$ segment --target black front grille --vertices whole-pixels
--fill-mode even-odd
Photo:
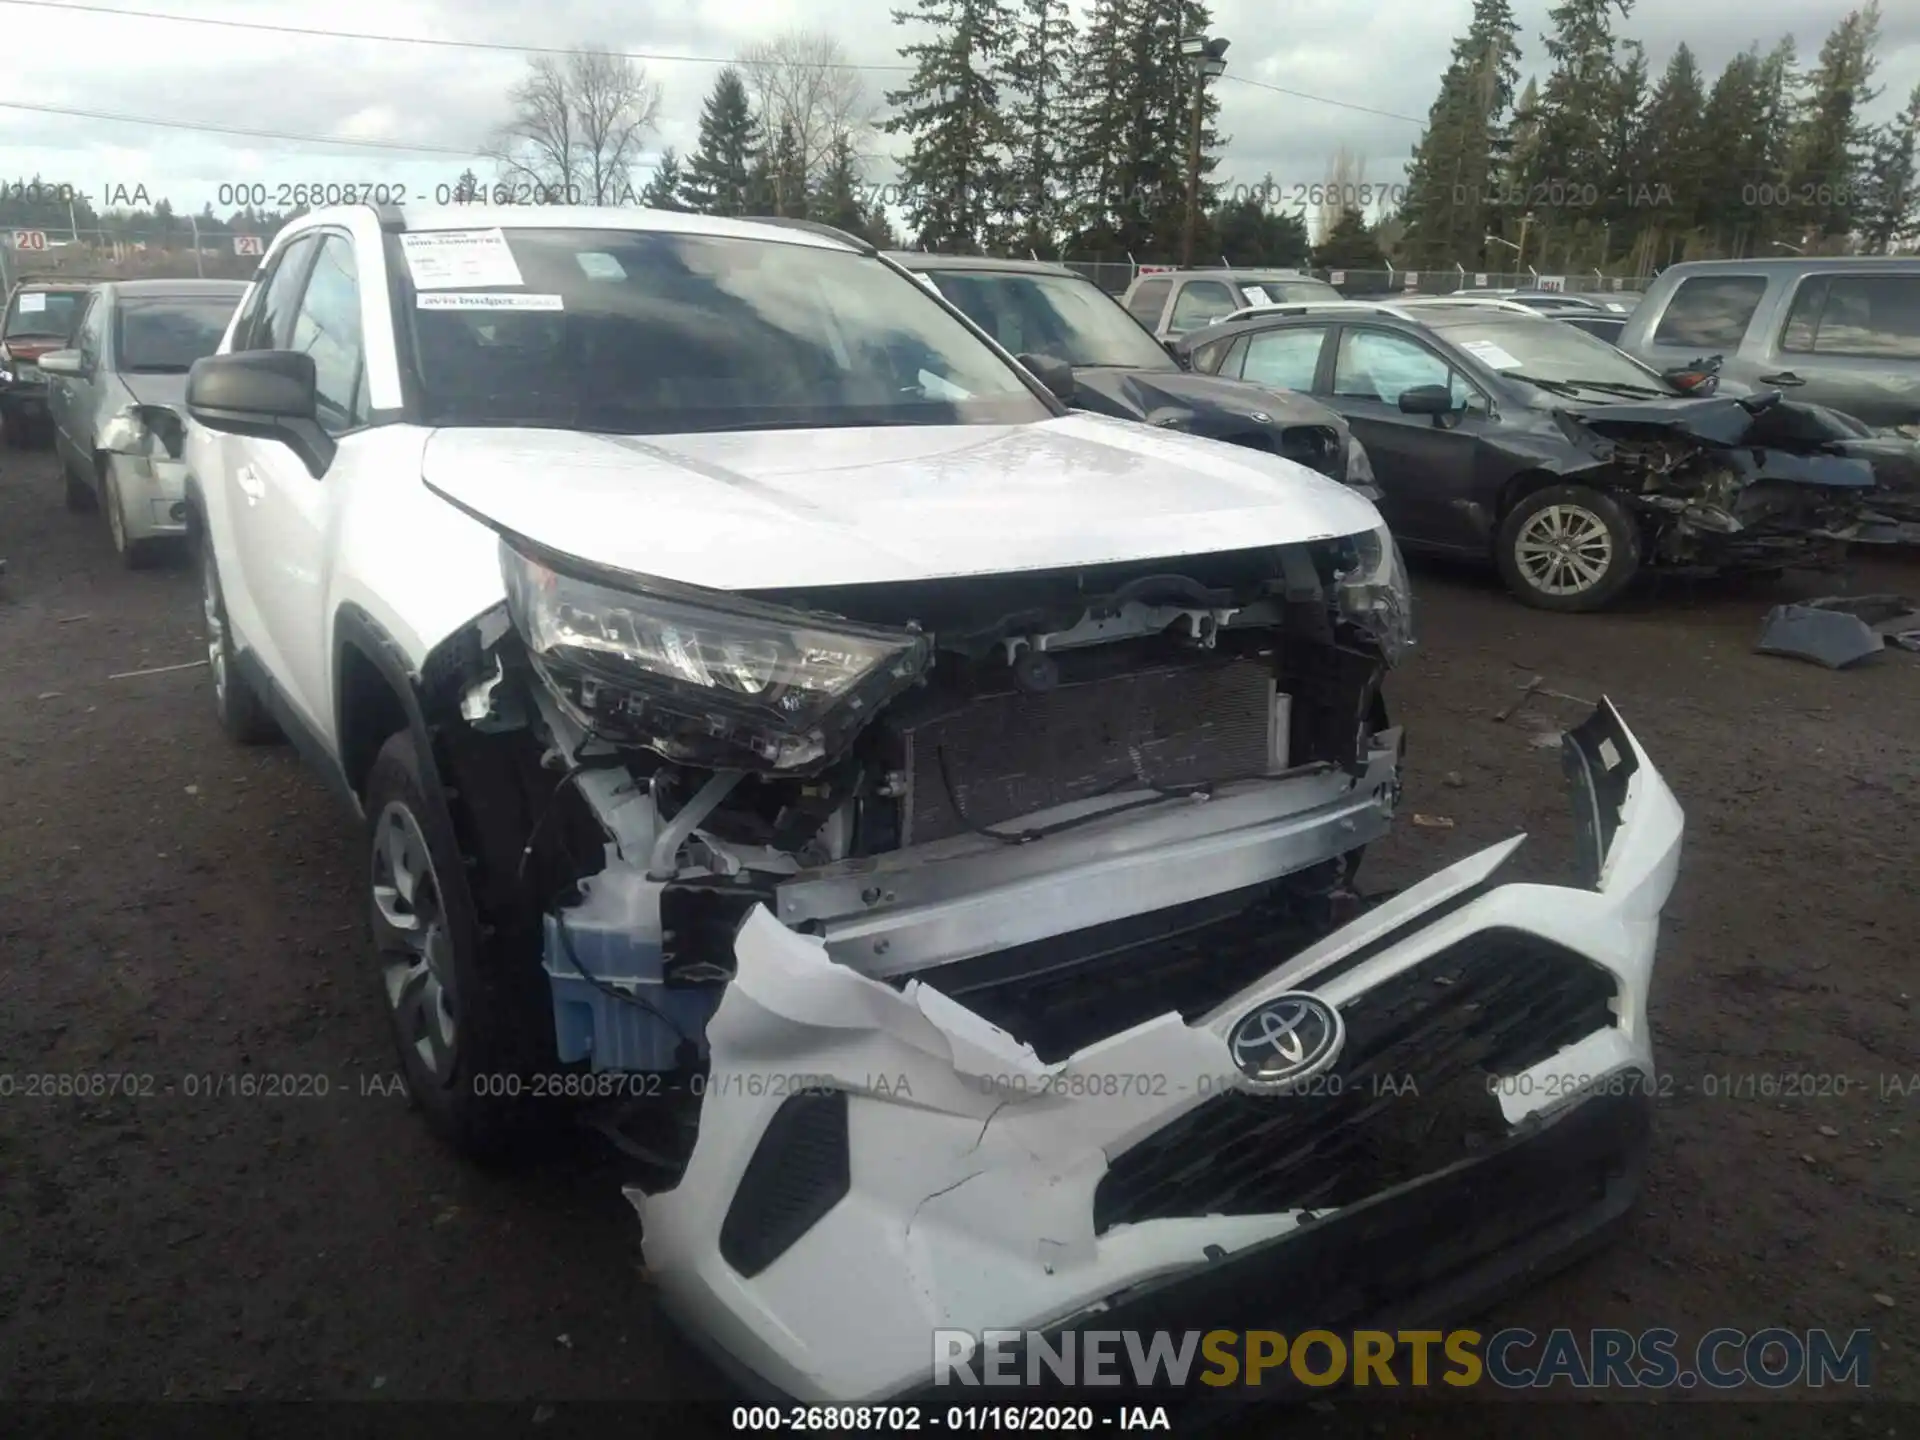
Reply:
[[[1350,1204],[1469,1157],[1507,1133],[1489,1078],[1527,1069],[1589,1033],[1613,1025],[1614,977],[1582,957],[1522,931],[1481,931],[1356,997],[1341,1010],[1348,1032],[1341,1060],[1330,1076],[1295,1095],[1220,1094],[1113,1159],[1095,1194],[1096,1229],[1159,1218],[1333,1208]]]
[[[1050,807],[1137,787],[1142,776],[1158,785],[1173,787],[1265,774],[1272,766],[1275,686],[1271,667],[1258,659],[1236,659],[1221,663],[1166,665],[1072,683],[1039,694],[1013,690],[975,696],[958,708],[904,729],[905,766],[908,777],[903,845],[928,843],[979,827],[992,827]]]

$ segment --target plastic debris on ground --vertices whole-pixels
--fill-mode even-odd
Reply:
[[[1830,596],[1774,607],[1765,619],[1756,649],[1757,653],[1804,659],[1834,669],[1846,668],[1881,652],[1889,643],[1909,651],[1920,651],[1920,606],[1904,595],[1880,594],[1857,596]]]

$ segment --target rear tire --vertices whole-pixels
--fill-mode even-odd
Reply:
[[[392,1031],[407,1090],[435,1134],[465,1157],[488,1163],[518,1158],[546,1133],[556,1108],[534,1097],[531,1077],[557,1073],[550,992],[539,964],[537,927],[516,924],[483,927],[474,907],[466,865],[444,804],[428,792],[414,736],[403,730],[386,739],[373,764],[365,787],[366,849],[370,887],[370,921]]]
[[[1641,534],[1638,526],[1613,497],[1584,485],[1559,483],[1525,495],[1501,521],[1494,555],[1505,583],[1515,596],[1532,608],[1583,614],[1605,608],[1631,584],[1642,566]]]

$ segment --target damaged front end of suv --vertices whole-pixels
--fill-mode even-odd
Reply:
[[[1609,705],[1568,738],[1585,870],[1576,888],[1494,883],[1518,836],[1379,904],[1352,891],[1360,853],[1390,829],[1403,745],[1382,698],[1382,679],[1412,643],[1409,588],[1385,529],[1273,547],[994,575],[737,594],[599,568],[503,533],[506,602],[440,648],[422,679],[441,743],[490,757],[451,768],[456,780],[513,772],[518,796],[465,794],[485,840],[534,902],[557,1060],[587,1077],[599,1125],[646,1170],[630,1189],[657,1292],[713,1354],[764,1390],[822,1402],[901,1396],[929,1383],[935,1330],[1157,1328],[1318,1324],[1404,1313],[1540,1267],[1621,1216],[1633,1192],[1653,1084],[1645,1004],[1659,915],[1678,864],[1680,810]],[[1326,1023],[1313,1055],[1297,1054],[1308,1012]]]
[[[1776,391],[1758,395],[1556,410],[1554,419],[1568,439],[1595,458],[1592,474],[1639,516],[1648,536],[1647,559],[1665,568],[1710,570],[1837,569],[1851,545],[1896,541],[1872,457],[1815,408],[1784,401]],[[1590,478],[1574,470],[1569,478]]]

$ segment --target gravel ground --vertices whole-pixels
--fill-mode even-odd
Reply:
[[[0,727],[0,1073],[150,1077],[151,1094],[0,1100],[0,1399],[101,1401],[188,1398],[486,1400],[689,1399],[723,1392],[656,1314],[641,1263],[638,1227],[603,1150],[582,1140],[533,1174],[485,1174],[437,1149],[401,1097],[362,932],[354,832],[289,749],[236,750],[215,729],[204,668],[114,678],[202,658],[195,585],[188,570],[119,571],[99,518],[65,514],[47,455],[0,455]],[[1648,1328],[1872,1327],[1878,1337],[1874,1397],[1920,1402],[1919,1046],[1914,1029],[1916,887],[1911,884],[1920,662],[1899,654],[1843,674],[1750,653],[1760,613],[1781,591],[1680,585],[1607,617],[1556,617],[1523,610],[1477,573],[1427,567],[1417,573],[1422,651],[1389,692],[1411,735],[1405,820],[1369,865],[1373,884],[1401,884],[1523,827],[1522,870],[1550,879],[1572,853],[1556,752],[1533,742],[1581,708],[1547,697],[1496,723],[1530,675],[1571,696],[1611,696],[1687,808],[1689,831],[1653,1002],[1657,1046],[1671,1080],[1642,1211],[1625,1241],[1507,1306],[1491,1323]],[[1763,1432],[1895,1433],[1852,1405],[1769,1407]],[[1644,1434],[1651,1412],[1567,1407],[1555,1430]],[[233,1075],[286,1077],[306,1095],[187,1095]],[[1419,1434],[1489,1434],[1487,1406],[1425,1420]],[[1880,568],[1854,586],[1920,592],[1920,569]],[[1773,1095],[1771,1076],[1811,1076],[1813,1094]]]

